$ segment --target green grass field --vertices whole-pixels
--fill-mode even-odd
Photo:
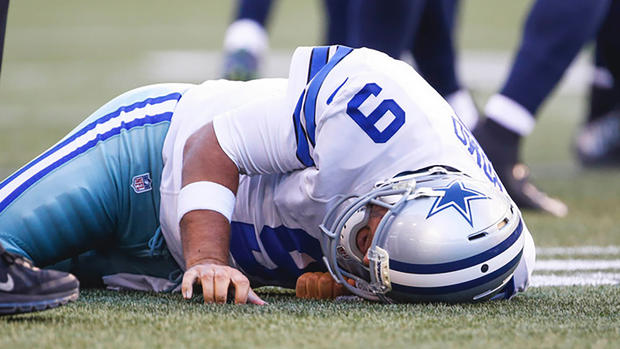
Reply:
[[[578,280],[565,286],[535,287],[511,301],[471,305],[385,305],[362,302],[319,302],[298,300],[289,292],[276,289],[261,290],[271,305],[265,307],[205,306],[198,297],[188,303],[179,296],[85,290],[78,302],[52,311],[0,318],[0,348],[63,347],[223,347],[285,347],[445,347],[480,348],[573,347],[616,348],[620,342],[620,270],[618,266],[620,239],[620,170],[584,170],[575,162],[571,150],[572,137],[584,114],[586,99],[582,93],[554,94],[542,108],[539,125],[525,143],[524,156],[538,185],[568,203],[570,215],[562,219],[526,212],[524,216],[539,248],[540,270],[535,274],[539,286],[554,278]],[[0,179],[8,175],[50,146],[106,101],[131,88],[160,81],[157,74],[184,69],[201,72],[179,60],[153,66],[152,57],[162,52],[219,52],[234,1],[191,1],[175,2],[159,0],[111,1],[102,2],[73,0],[55,1],[22,0],[11,2],[0,85]],[[465,2],[459,39],[462,51],[510,52],[519,40],[522,19],[530,2],[469,0]],[[280,0],[273,15],[271,45],[276,52],[291,52],[296,45],[320,44],[322,23],[321,1]],[[568,286],[592,277],[610,281],[608,286]],[[481,107],[494,89],[474,89],[474,93]],[[576,268],[555,269],[550,265],[557,261],[576,264]],[[221,61],[206,58],[202,64],[217,71]],[[198,74],[187,82],[198,82],[218,76]],[[544,249],[572,247],[576,251],[552,252]],[[590,261],[601,261],[609,265],[595,267]],[[578,249],[596,245],[595,252]]]
[[[24,315],[3,319],[0,342],[3,348],[32,347],[76,347],[170,348],[175,347],[220,348],[353,348],[357,347],[376,348],[434,348],[457,347],[461,348],[508,347],[532,348],[545,347],[613,347],[617,344],[619,322],[617,316],[619,308],[615,286],[598,288],[586,287],[557,288],[544,290],[536,289],[509,302],[468,305],[386,305],[363,302],[338,302],[297,300],[291,294],[267,294],[268,306],[202,305],[181,300],[179,295],[123,294],[99,291],[86,292],[76,304],[45,313]]]

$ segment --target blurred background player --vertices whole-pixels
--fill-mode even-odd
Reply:
[[[615,63],[612,67],[618,68],[620,45],[617,34],[620,33],[620,2],[614,1],[611,5],[606,19],[597,36],[594,58],[595,67],[590,90],[589,106],[583,126],[578,131],[575,142],[575,150],[578,158],[583,166],[620,166],[620,93],[618,72],[612,73],[608,67],[607,60]]]
[[[225,56],[223,76],[225,79],[245,81],[253,79],[258,77],[259,63],[263,58],[268,48],[268,35],[266,29],[267,18],[272,7],[272,0],[239,0],[236,18],[231,25],[227,29],[224,41],[224,52]]]
[[[461,85],[456,70],[456,54],[454,44],[454,33],[459,5],[459,0],[439,0],[435,1],[421,0],[361,0],[349,2],[348,36],[346,44],[355,47],[367,47],[382,51],[397,59],[402,57],[403,53],[410,52],[415,62],[416,69],[434,89],[446,99],[461,119],[470,129],[474,127],[478,119],[477,109],[469,92]]]
[[[273,8],[273,0],[238,0],[236,18],[227,30],[224,41],[224,66],[222,75],[225,79],[245,81],[259,77],[260,66],[268,48],[268,34],[266,28],[270,13]],[[329,45],[345,43],[347,23],[348,0],[323,0],[327,16],[327,28],[325,34],[325,44]]]
[[[33,266],[29,261],[18,255],[7,252],[0,243],[0,315],[23,313],[43,310],[56,307],[77,299],[79,292],[79,282],[72,274],[51,270],[42,270]],[[0,0],[0,69],[1,67],[9,0]]]
[[[520,207],[543,211],[558,216],[564,216],[567,212],[567,206],[560,201],[549,197],[530,183],[528,168],[520,162],[519,150],[522,138],[532,132],[536,121],[535,116],[542,103],[559,81],[568,67],[585,43],[595,38],[598,34],[604,44],[603,56],[611,55],[611,42],[619,39],[610,32],[616,23],[603,24],[608,16],[612,14],[612,0],[596,0],[590,1],[538,0],[534,4],[525,23],[523,37],[507,81],[499,93],[491,97],[485,108],[486,119],[474,132],[477,139],[486,152],[511,196]],[[613,0],[613,5],[616,9],[619,1]],[[607,60],[608,63],[618,64],[618,61]]]
[[[426,0],[325,0],[324,4],[328,18],[325,40],[328,45],[342,44],[354,47],[368,47],[382,51],[395,58],[400,58],[406,52],[410,52],[414,59],[418,71],[451,105],[467,126],[472,128],[478,120],[478,113],[470,94],[463,88],[457,76],[455,65],[456,58],[453,37],[459,0],[430,1]],[[261,61],[268,47],[268,35],[265,29],[269,14],[273,6],[273,0],[241,0],[238,4],[236,19],[228,28],[224,42],[225,60],[223,77],[232,80],[248,80],[257,77]]]

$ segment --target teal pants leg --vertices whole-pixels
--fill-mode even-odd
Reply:
[[[21,254],[40,266],[50,265],[92,250],[107,251],[94,253],[109,257],[111,272],[132,271],[131,258],[144,256],[149,249],[147,243],[159,227],[159,187],[163,165],[161,151],[173,112],[183,93],[193,85],[185,84],[163,84],[148,86],[130,91],[114,99],[95,112],[58,143],[8,178],[0,184],[0,241],[8,251]],[[129,262],[116,265],[122,258],[118,256],[126,256]],[[148,271],[148,267],[137,268]]]

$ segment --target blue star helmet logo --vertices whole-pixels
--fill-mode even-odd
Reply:
[[[471,201],[481,199],[488,199],[490,198],[480,192],[466,187],[460,181],[454,181],[447,186],[434,188],[434,190],[443,191],[446,193],[442,196],[437,198],[433,204],[426,218],[428,218],[444,210],[453,207],[473,228],[473,220],[470,205]]]

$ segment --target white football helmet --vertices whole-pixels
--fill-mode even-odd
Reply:
[[[366,195],[345,197],[330,209],[320,227],[323,233],[324,260],[332,276],[354,294],[367,299],[389,302],[425,302],[430,301],[453,302],[469,302],[490,299],[509,282],[522,256],[524,244],[523,224],[520,213],[510,198],[486,182],[474,179],[460,172],[449,171],[442,167],[435,167],[425,172],[398,176],[387,181],[379,183]],[[369,266],[363,264],[363,254],[356,245],[356,234],[368,223],[369,204],[382,206],[387,209],[377,228],[368,252]],[[350,286],[344,277],[355,279],[355,286]]]

